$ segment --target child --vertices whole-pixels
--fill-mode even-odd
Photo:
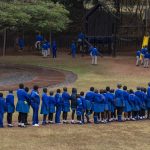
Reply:
[[[0,93],[0,128],[1,128],[5,127],[3,125],[3,120],[4,114],[6,110],[6,103],[3,97],[3,93]]]
[[[54,95],[53,91],[50,91],[50,95],[48,99],[49,99],[49,114],[48,119],[50,124],[53,124],[53,115],[55,112],[55,107],[56,103],[55,98],[53,95]]]
[[[19,112],[18,121],[18,126],[21,127],[26,127],[25,124],[25,114],[27,113],[26,106],[26,100],[28,99],[28,95],[25,91],[24,89],[24,85],[23,84],[19,84],[19,90],[18,88],[17,93],[18,101],[16,107],[16,111]]]
[[[118,118],[118,122],[122,122],[122,116],[124,105],[123,90],[121,89],[122,85],[120,84],[118,84],[117,87],[118,88],[115,92],[115,104],[117,111]]]
[[[67,117],[69,111],[70,113],[70,102],[71,96],[68,94],[66,86],[65,88],[64,86],[62,95],[63,105],[63,123],[67,123]]]
[[[71,101],[71,105],[72,115],[72,119],[71,123],[74,124],[75,123],[74,120],[74,116],[76,111],[77,105],[77,89],[76,88],[72,88]]]
[[[33,110],[32,125],[35,127],[39,127],[38,113],[39,111],[40,102],[40,98],[38,90],[39,87],[36,85],[35,84],[31,93],[31,105],[33,109]]]
[[[147,94],[147,99],[146,103],[147,109],[147,119],[150,119],[150,82],[148,83]]]
[[[71,50],[72,58],[75,58],[76,52],[76,46],[74,40],[71,45]]]
[[[149,59],[150,57],[148,51],[147,51],[144,56],[144,68],[148,68],[149,66]]]
[[[13,127],[12,122],[12,116],[15,110],[14,99],[13,91],[11,90],[10,90],[8,95],[6,97],[7,113],[7,119],[8,127]]]
[[[54,58],[56,58],[57,57],[56,52],[57,52],[57,48],[56,41],[53,41],[52,46],[53,59]]]
[[[82,92],[84,91],[80,92],[80,98],[82,102],[83,107],[82,116],[82,123],[84,124],[85,123],[84,116],[84,115],[86,111],[86,101],[84,96],[84,92]]]
[[[124,110],[124,119],[125,121],[130,120],[128,117],[128,113],[131,112],[131,107],[129,103],[129,93],[127,91],[127,86],[124,86],[123,89],[123,96],[125,105]]]
[[[28,98],[25,103],[26,108],[25,119],[25,125],[30,125],[28,122],[28,114],[30,109],[31,99],[30,94],[27,92],[29,92],[29,88],[27,87],[25,87],[25,92],[27,93],[28,97]]]
[[[22,51],[23,50],[25,45],[23,37],[19,37],[18,42],[19,50]]]
[[[46,58],[48,54],[48,46],[46,40],[42,46],[42,53],[44,58]]]
[[[47,92],[47,88],[43,88],[42,101],[41,110],[41,114],[43,114],[43,118],[42,125],[46,125],[47,124],[46,120],[47,116],[49,113],[49,106]]]
[[[41,45],[42,42],[44,38],[43,37],[39,32],[37,36],[36,34],[36,40],[35,47],[36,49],[40,49]]]
[[[82,124],[82,119],[83,109],[82,98],[81,100],[80,95],[77,95],[77,112],[76,110],[78,124]]]
[[[57,123],[57,124],[61,123],[60,119],[62,108],[63,103],[62,99],[61,90],[59,89],[57,89],[55,97],[56,105],[56,110],[55,119],[55,123]]]
[[[89,92],[87,92],[85,96],[86,104],[86,116],[85,114],[87,121],[87,123],[91,123],[89,119],[89,116],[92,114],[93,110],[92,111],[93,107],[93,103],[95,94],[94,91],[94,87],[91,87]]]
[[[141,53],[139,49],[136,53],[136,66],[139,66],[140,64],[140,57]]]
[[[97,56],[100,55],[100,54],[97,49],[96,47],[93,47],[90,54],[91,54],[92,60],[92,65],[97,65]]]
[[[51,54],[50,50],[51,46],[50,47],[50,42],[46,41],[47,46],[48,50],[47,56],[50,56],[50,52]]]

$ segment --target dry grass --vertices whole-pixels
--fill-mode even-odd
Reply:
[[[70,150],[121,150],[150,150],[150,130],[149,121],[141,121],[139,122],[113,123],[105,125],[85,125],[81,126],[75,125],[55,125],[37,128],[29,127],[25,129],[15,128],[10,129],[6,128],[4,129],[0,129],[0,149],[9,150],[9,149],[14,150],[41,150],[63,150],[61,149]],[[73,85],[69,85],[69,90],[74,86],[81,90],[88,90],[89,86],[94,86],[99,89],[107,86],[108,85],[115,88],[116,83],[120,82],[127,85],[132,88],[135,88],[137,85],[146,86],[150,79],[150,69],[138,68],[134,66],[135,62],[134,58],[127,57],[107,58],[103,58],[99,61],[99,65],[95,66],[90,65],[90,57],[85,57],[83,58],[79,57],[74,60],[69,56],[63,55],[56,60],[50,59],[44,59],[40,57],[36,56],[13,56],[1,57],[0,63],[15,64],[27,64],[46,67],[60,68],[63,69],[70,70],[78,74],[78,79]],[[17,112],[14,115],[14,121],[17,122]],[[31,120],[31,115],[29,115],[29,119]]]

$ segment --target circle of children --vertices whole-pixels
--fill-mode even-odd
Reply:
[[[55,58],[57,57],[57,44],[55,40],[50,43],[48,40],[44,39],[43,34],[42,36],[39,32],[36,36],[35,48],[41,51],[43,57],[46,58],[46,57],[51,55],[52,52],[52,57]],[[79,47],[79,51],[81,52],[82,56],[83,56],[85,52],[84,49],[85,49],[84,46],[85,35],[81,32],[82,33],[79,33],[77,41],[78,44],[74,43],[76,42],[74,41],[73,40],[70,48],[71,50],[70,55],[71,53],[73,59],[74,57],[75,59],[77,51],[77,47]],[[101,55],[100,54],[100,53],[96,47],[92,46],[89,47],[89,52],[92,59],[92,65],[96,65],[97,63],[97,56]],[[18,40],[18,45],[21,51],[24,49],[25,45],[24,39],[21,36]]]
[[[3,97],[3,93],[0,93],[0,127],[3,128],[3,121],[4,113],[7,112],[7,117],[8,127],[13,127],[12,122],[12,117],[15,110],[19,113],[18,118],[18,127],[25,127],[28,125],[30,125],[27,120],[30,107],[30,105],[33,110],[32,125],[38,128],[39,124],[38,116],[40,107],[40,112],[43,116],[42,125],[51,124],[55,123],[60,125],[61,121],[61,113],[62,115],[63,123],[66,124],[70,123],[75,124],[81,124],[90,123],[91,116],[93,116],[94,122],[95,124],[111,122],[116,121],[120,122],[124,121],[150,119],[150,83],[148,83],[148,88],[137,87],[136,91],[131,90],[133,89],[128,90],[126,85],[122,87],[121,83],[117,85],[117,89],[115,90],[108,87],[99,91],[92,86],[89,91],[85,93],[82,90],[79,95],[76,88],[72,88],[72,92],[73,93],[69,94],[65,86],[62,93],[60,89],[57,89],[55,95],[53,91],[48,92],[47,88],[43,88],[42,96],[40,101],[39,89],[37,85],[34,85],[32,90],[30,93],[28,87],[24,87],[24,84],[19,84],[19,88],[17,91],[17,100],[18,98],[17,104],[15,109],[13,91],[9,91],[8,96],[7,94],[6,99]],[[72,109],[71,122],[67,121],[67,115]],[[75,115],[77,116],[77,120],[75,120]]]
[[[142,49],[137,51],[136,54],[136,66],[144,65],[143,66],[145,67],[143,68],[148,68],[149,67],[149,63],[150,55],[148,51],[148,48],[147,47],[143,47]]]

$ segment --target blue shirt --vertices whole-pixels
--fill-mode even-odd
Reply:
[[[136,57],[137,55],[139,58],[141,53],[139,49],[136,53]]]
[[[98,48],[92,48],[91,55],[94,56],[98,56],[100,54],[97,49]]]
[[[42,42],[43,40],[43,36],[41,35],[37,35],[36,37],[36,41],[38,41]]]

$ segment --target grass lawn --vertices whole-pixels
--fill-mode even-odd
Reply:
[[[39,150],[63,150],[61,149],[70,150],[121,150],[119,149],[128,150],[150,150],[150,121],[140,121],[138,122],[114,123],[103,125],[85,125],[81,126],[75,125],[54,125],[43,127],[37,128],[29,127],[25,129],[17,128],[17,127],[10,129],[6,128],[4,129],[0,129],[0,149],[9,150],[9,149],[14,150],[30,150],[34,149]],[[99,89],[104,88],[108,85],[115,89],[117,83],[120,82],[130,88],[136,88],[136,86],[147,86],[147,84],[150,80],[150,70],[142,67],[135,67],[135,58],[131,57],[119,57],[113,58],[109,57],[99,58],[99,64],[96,66],[92,66],[90,57],[87,56],[83,58],[79,56],[75,59],[73,59],[69,56],[64,54],[59,55],[55,60],[51,58],[44,59],[39,56],[14,56],[0,57],[0,63],[11,64],[26,64],[45,67],[52,68],[63,69],[67,70],[72,71],[78,75],[78,80],[73,84],[68,86],[70,91],[72,87],[77,87],[79,92],[82,90],[87,91],[91,85]],[[13,119],[16,123],[17,119],[17,114],[16,112]],[[29,120],[31,120],[31,113],[29,116]]]

